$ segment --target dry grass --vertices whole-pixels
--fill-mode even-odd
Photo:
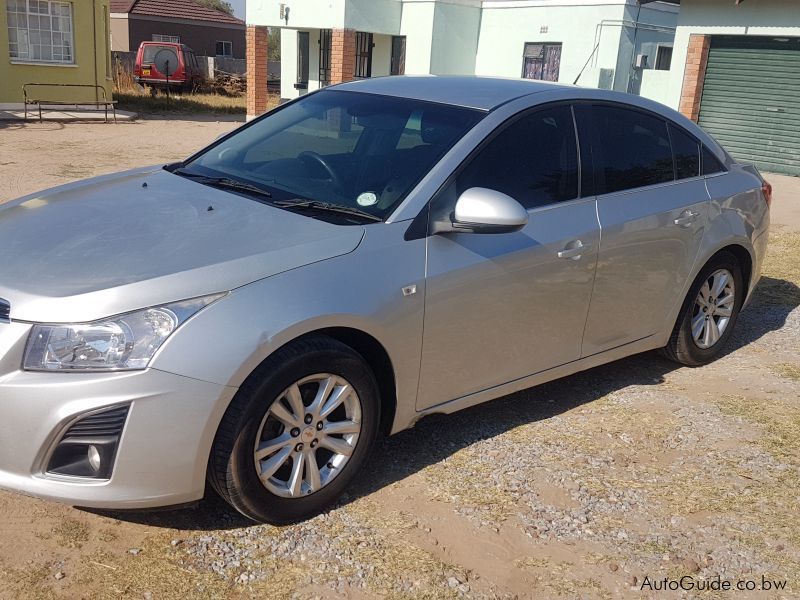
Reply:
[[[759,284],[757,294],[754,299],[755,303],[771,305],[792,306],[800,305],[800,233],[794,232],[772,234],[770,240],[767,254],[762,271],[764,277]]]
[[[151,97],[147,92],[141,93],[134,91],[114,91],[114,99],[118,101],[118,109],[147,114],[194,113],[227,114],[246,114],[246,99],[242,97],[235,97],[212,94],[189,94]]]
[[[791,379],[800,381],[800,365],[791,364],[787,363],[773,365],[772,369],[775,373],[783,377]]]
[[[89,540],[89,530],[87,526],[76,519],[67,517],[58,525],[54,528],[52,532],[56,537],[59,544],[69,548],[80,548],[83,544]]]

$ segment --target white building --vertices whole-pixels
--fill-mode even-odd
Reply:
[[[248,112],[251,116],[266,110],[266,26],[282,28],[282,98],[292,98],[325,85],[360,77],[396,74],[472,74],[538,78],[638,93],[680,110],[716,136],[736,158],[752,162],[764,170],[800,175],[800,0],[447,0],[248,0],[248,44],[252,81],[265,83],[249,86]]]
[[[635,0],[247,0],[247,24],[281,28],[282,98],[292,98],[322,86],[352,78],[398,74],[472,74],[535,78],[609,88],[657,97],[662,94],[668,78],[651,75],[651,71],[669,69],[679,1]]]

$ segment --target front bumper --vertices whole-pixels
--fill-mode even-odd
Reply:
[[[18,323],[0,324],[0,487],[52,500],[85,507],[130,509],[165,506],[195,501],[203,497],[207,461],[217,426],[236,389],[151,369],[125,373],[40,373],[19,371],[22,349],[30,326]],[[49,454],[68,425],[85,412],[127,403],[130,409],[122,435],[111,479],[103,481],[44,474]]]

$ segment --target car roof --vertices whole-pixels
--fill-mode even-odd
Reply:
[[[556,83],[530,80],[494,77],[420,75],[422,76],[395,76],[370,78],[341,84],[334,86],[336,90],[369,93],[442,103],[488,111],[517,98],[544,91],[558,89],[568,89],[574,87]]]

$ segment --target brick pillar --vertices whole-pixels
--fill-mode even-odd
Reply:
[[[354,78],[356,57],[356,34],[355,30],[349,29],[332,29],[331,66],[331,84],[341,83],[353,80]]]
[[[247,116],[248,120],[266,112],[268,101],[267,87],[268,71],[268,57],[267,53],[268,39],[267,27],[252,25],[247,25],[246,33],[247,91]]]
[[[698,120],[710,46],[710,36],[697,34],[690,35],[679,109],[682,114],[694,121]]]

